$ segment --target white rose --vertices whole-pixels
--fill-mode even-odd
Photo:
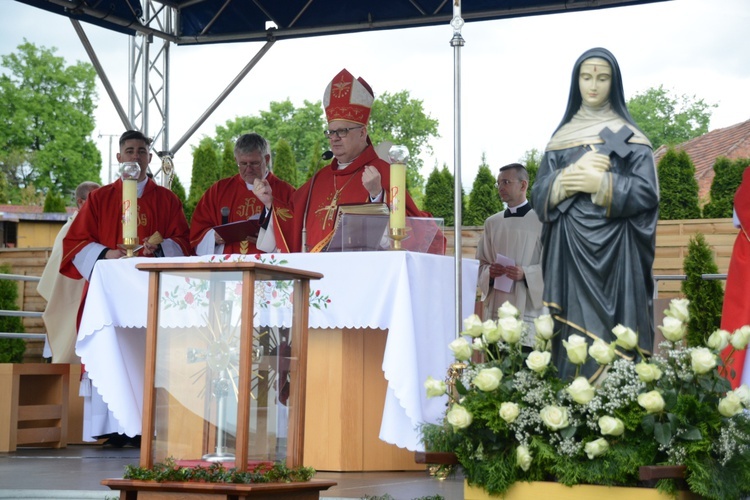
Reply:
[[[525,362],[529,369],[533,371],[538,373],[542,373],[548,368],[551,358],[551,352],[532,351],[528,356]]]
[[[516,452],[516,461],[518,466],[525,472],[529,469],[532,462],[532,456],[529,451],[527,447],[521,445],[517,447]]]
[[[475,351],[483,351],[486,345],[483,339],[481,338],[474,338],[471,344],[472,349]]]
[[[731,338],[731,343],[733,347],[737,350],[741,350],[745,349],[750,341],[750,325],[745,325],[739,329],[735,330]]]
[[[455,403],[451,408],[446,415],[446,421],[453,426],[454,430],[462,429],[467,427],[471,424],[472,420],[472,415],[463,407]]]
[[[689,299],[672,299],[670,302],[669,309],[663,312],[665,315],[679,320],[684,323],[687,323],[689,319],[689,309],[688,307],[689,303]]]
[[[659,380],[662,376],[662,372],[658,366],[641,361],[641,362],[635,365],[635,370],[638,375],[640,380],[645,383],[651,382],[655,380]]]
[[[711,334],[707,340],[706,345],[713,350],[717,351],[721,351],[728,346],[731,333],[725,330],[719,329]]]
[[[509,344],[515,344],[519,342],[522,336],[524,325],[523,321],[513,317],[504,317],[498,319],[498,329],[503,340]]]
[[[428,398],[437,397],[444,395],[446,393],[447,387],[443,380],[438,380],[434,379],[429,375],[424,384]]]
[[[554,334],[554,321],[549,314],[545,314],[538,317],[534,319],[534,323],[537,337],[541,337],[542,339],[547,340],[551,339]]]
[[[604,438],[600,438],[593,441],[586,443],[584,450],[590,460],[607,452],[609,448],[609,444]]]
[[[595,395],[595,390],[593,386],[591,386],[586,378],[581,376],[576,378],[566,389],[566,392],[572,397],[574,401],[580,404],[588,404]]]
[[[602,435],[621,436],[624,432],[624,424],[622,420],[618,418],[609,416],[601,416],[598,421],[598,425],[600,429]]]
[[[612,333],[617,337],[616,344],[628,350],[634,349],[637,344],[637,334],[631,329],[620,324],[618,324],[612,329]]]
[[[512,402],[503,402],[500,407],[499,411],[499,415],[505,422],[509,424],[515,421],[520,413],[520,409],[518,405]]]
[[[691,369],[697,374],[704,374],[716,367],[716,355],[706,348],[696,348],[691,351]]]
[[[596,339],[588,351],[589,355],[601,365],[607,365],[611,363],[615,356],[615,343],[609,344],[601,339]]]
[[[463,337],[459,337],[453,341],[449,344],[449,349],[452,351],[455,358],[460,361],[465,361],[470,359],[472,354],[472,348],[470,344]]]
[[[505,301],[498,310],[498,318],[500,319],[508,317],[516,318],[520,315],[519,310],[508,301]]]
[[[567,408],[563,407],[553,406],[550,405],[543,408],[540,412],[540,417],[545,425],[552,430],[558,430],[569,426]]]
[[[488,344],[494,344],[500,340],[500,332],[498,328],[497,323],[491,320],[489,320],[483,323],[482,334],[484,341]]]
[[[479,389],[485,392],[493,391],[499,386],[503,376],[501,369],[497,367],[483,369],[473,378],[472,383]]]
[[[663,324],[657,327],[662,331],[663,336],[668,340],[674,342],[680,341],[685,336],[686,330],[685,324],[681,320],[666,315],[663,320]]]
[[[563,344],[567,352],[567,355],[571,363],[578,365],[584,364],[587,356],[587,344],[585,338],[575,334],[569,336],[567,340],[563,340]]]
[[[726,417],[731,417],[743,411],[743,406],[741,401],[737,394],[732,391],[729,391],[724,398],[719,401],[718,408],[720,414]]]
[[[739,398],[742,403],[745,407],[750,407],[750,388],[745,384],[743,384],[733,391]]]
[[[661,395],[658,391],[654,390],[647,393],[643,393],[638,395],[638,404],[642,407],[649,413],[659,413],[664,409],[665,403]]]
[[[477,314],[473,314],[463,320],[464,331],[463,334],[468,335],[472,337],[479,337],[482,333],[482,328],[483,324],[481,318]]]

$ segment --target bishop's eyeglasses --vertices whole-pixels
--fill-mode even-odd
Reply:
[[[354,126],[356,127],[341,128],[334,130],[333,129],[324,131],[324,135],[329,139],[333,137],[334,135],[340,138],[344,138],[348,135],[349,131],[357,129],[363,128],[363,126]]]

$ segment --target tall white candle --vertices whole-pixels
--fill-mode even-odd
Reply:
[[[137,238],[137,179],[124,179],[123,182],[122,220],[123,224],[123,238]]]
[[[409,155],[408,149],[404,146],[398,145],[394,145],[389,149],[390,169],[390,230],[405,229],[406,203],[407,196],[406,191],[406,161]]]
[[[137,187],[138,177],[140,173],[140,167],[137,162],[123,162],[120,167],[120,171],[122,182],[122,211],[123,239],[137,239],[137,221],[138,217],[137,202]],[[131,245],[134,241],[127,241]]]
[[[393,163],[390,167],[390,229],[403,229],[405,225],[405,182],[406,166],[402,163]]]

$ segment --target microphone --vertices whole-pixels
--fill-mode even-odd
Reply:
[[[321,157],[323,159],[321,160],[327,161],[331,160],[334,156],[334,155],[331,150],[324,152]]]
[[[229,213],[230,211],[229,207],[226,207],[226,206],[221,208],[222,225],[226,225],[228,222]]]

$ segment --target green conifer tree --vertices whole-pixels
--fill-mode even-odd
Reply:
[[[658,173],[660,192],[660,219],[665,220],[693,219],[700,218],[700,210],[698,202],[698,185],[695,179],[695,168],[688,154],[683,150],[677,151],[670,147],[658,164]]]
[[[65,199],[53,189],[49,189],[45,197],[43,211],[45,213],[61,213],[66,211],[66,206]]]
[[[12,338],[0,338],[0,363],[18,363],[22,362],[26,344],[24,339]],[[18,294],[17,282],[10,280],[0,280],[0,309],[16,311],[20,309],[17,304]],[[0,332],[11,333],[23,333],[24,329],[21,317],[9,316],[0,316]],[[11,270],[10,266],[7,264],[0,266],[0,273],[5,274],[10,274]]]
[[[442,170],[438,170],[436,166],[431,173],[426,184],[424,202],[424,210],[428,211],[435,217],[444,219],[445,226],[451,227],[454,226],[454,179],[453,175],[448,169],[447,165],[444,165]],[[462,214],[464,204],[462,199]]]
[[[496,184],[496,179],[486,161],[486,156],[483,152],[482,157],[482,163],[479,168],[473,184],[469,199],[468,209],[464,218],[464,224],[468,226],[483,226],[486,219],[503,209],[503,204],[499,196]]]
[[[744,170],[750,165],[750,158],[731,160],[725,157],[718,157],[713,167],[714,175],[710,190],[710,202],[703,208],[703,218],[727,218],[732,217],[734,195],[741,182]]]
[[[277,142],[274,148],[273,161],[273,171],[275,176],[287,182],[293,186],[297,186],[297,167],[293,152],[290,145],[285,139],[281,138]]]
[[[222,159],[219,165],[219,170],[217,173],[217,180],[233,176],[238,172],[238,168],[234,154],[234,144],[230,141],[225,141],[222,152]]]
[[[712,251],[703,234],[699,233],[689,240],[688,251],[683,263],[683,269],[687,279],[682,284],[681,288],[684,295],[690,302],[689,306],[690,318],[687,337],[688,346],[702,346],[711,334],[720,327],[724,292],[721,283],[716,280],[702,280],[702,274],[717,274],[718,270]]]
[[[190,193],[185,208],[186,215],[192,215],[194,209],[204,192],[208,190],[219,178],[217,172],[219,172],[219,159],[210,141],[203,140],[193,153],[193,160]]]

